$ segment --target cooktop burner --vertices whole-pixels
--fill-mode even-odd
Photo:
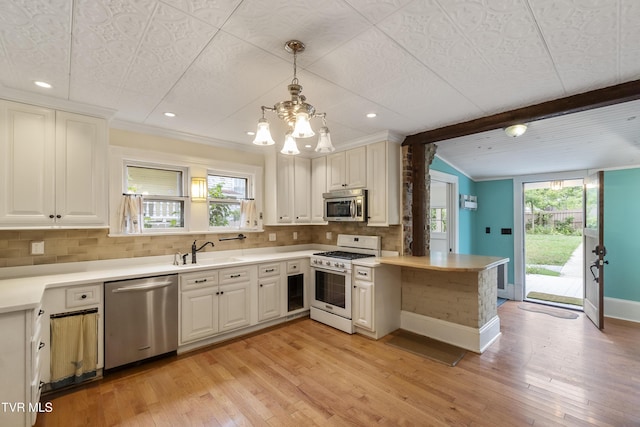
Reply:
[[[323,256],[331,258],[336,258],[340,259],[351,260],[375,256],[370,254],[357,253],[342,251],[330,251],[328,252],[314,253],[315,256]]]

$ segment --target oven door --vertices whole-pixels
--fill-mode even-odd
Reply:
[[[312,300],[311,305],[321,310],[338,315],[347,319],[352,319],[351,302],[352,297],[351,286],[351,273],[347,270],[343,270],[337,271],[315,267],[311,268],[312,276]]]

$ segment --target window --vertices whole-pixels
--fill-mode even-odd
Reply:
[[[432,208],[431,211],[431,222],[430,220],[431,231],[436,232],[447,232],[447,208]]]
[[[242,202],[251,197],[251,181],[249,176],[245,176],[233,174],[216,173],[208,174],[209,218],[209,227],[234,228],[241,228],[241,210]]]
[[[178,169],[172,169],[168,167],[125,164],[125,185],[127,194],[141,194],[143,198],[143,224],[145,230],[155,230],[184,228],[185,215],[184,186],[185,171]]]

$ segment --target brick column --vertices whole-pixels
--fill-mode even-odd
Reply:
[[[403,254],[421,256],[429,254],[430,226],[430,184],[429,167],[433,160],[437,147],[434,143],[424,144],[417,146],[410,144],[403,147],[403,211]],[[415,154],[416,148],[420,155],[418,160]],[[424,151],[424,157],[420,154]],[[418,220],[414,221],[415,216]]]

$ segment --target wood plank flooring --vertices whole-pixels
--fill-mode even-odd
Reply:
[[[238,425],[293,426],[394,426],[398,425],[435,426],[636,426],[640,425],[640,324],[606,318],[605,330],[601,333],[581,313],[578,319],[568,320],[518,309],[519,303],[510,301],[499,307],[503,335],[483,354],[467,353],[455,368],[434,362],[362,336],[345,334],[309,319],[304,319],[238,340],[177,357],[172,357],[115,373],[75,391],[42,399],[52,403],[54,412],[39,414],[36,426],[234,426]]]

